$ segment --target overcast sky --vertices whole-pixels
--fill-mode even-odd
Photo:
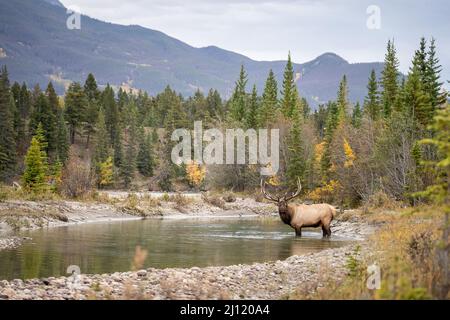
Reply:
[[[136,24],[160,31],[196,47],[213,45],[246,55],[255,60],[284,60],[290,49],[294,61],[301,63],[312,59],[325,52],[334,52],[351,62],[362,62],[383,61],[386,43],[389,38],[395,38],[402,71],[406,71],[421,36],[436,37],[439,57],[444,68],[442,75],[445,80],[450,80],[450,4],[448,0],[289,0],[168,0],[60,0],[66,7],[76,5],[82,13],[101,20],[127,25]],[[367,28],[367,20],[375,15],[366,13],[369,5],[376,5],[380,10],[380,29],[371,29]]]

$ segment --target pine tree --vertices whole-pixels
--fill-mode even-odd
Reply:
[[[338,117],[338,121],[339,123],[343,123],[349,118],[350,114],[350,104],[348,100],[348,92],[347,79],[345,75],[344,75],[340,83],[339,88],[337,99]]]
[[[258,126],[258,121],[259,105],[256,86],[255,84],[253,87],[251,96],[248,104],[249,104],[248,110],[246,116],[246,122],[247,128],[251,128],[256,129]]]
[[[417,120],[422,126],[423,129],[430,123],[433,117],[433,111],[429,96],[424,90],[423,83],[420,78],[421,77],[420,72],[419,65],[414,64],[409,74],[405,84],[404,95],[404,102],[406,109],[408,113],[412,118]]]
[[[95,130],[95,124],[97,123],[97,119],[99,110],[99,103],[100,93],[98,89],[96,81],[93,75],[90,73],[87,78],[84,85],[84,92],[87,99],[87,103],[88,103],[86,111],[84,127],[84,131],[86,135],[86,148],[89,148],[90,139]]]
[[[61,110],[59,110],[58,115],[57,129],[56,142],[56,148],[58,160],[63,164],[65,164],[68,158],[69,154],[69,134],[64,115],[64,112]]]
[[[100,92],[95,78],[93,74],[89,73],[88,77],[86,79],[84,86],[84,92],[88,101],[90,102],[95,101],[99,102],[98,101],[100,98]]]
[[[104,113],[103,108],[100,108],[96,126],[97,129],[95,137],[95,141],[94,160],[95,165],[98,167],[98,164],[105,162],[109,156],[109,135],[106,126]]]
[[[40,93],[37,97],[34,104],[32,113],[30,121],[30,128],[33,134],[35,133],[38,125],[41,124],[44,132],[45,140],[47,141],[46,152],[50,153],[56,150],[56,116],[50,106],[50,103],[48,98],[44,93]]]
[[[238,81],[236,83],[235,89],[232,97],[231,104],[231,108],[230,113],[232,120],[239,122],[244,120],[246,113],[246,93],[247,75],[242,64],[241,67]]]
[[[393,41],[389,40],[387,46],[387,52],[385,58],[384,65],[384,69],[381,75],[381,83],[383,90],[381,96],[384,114],[385,117],[389,116],[392,110],[397,95],[398,87],[398,77],[399,73],[398,68],[399,64],[398,60],[396,56],[396,51],[395,46]]]
[[[0,151],[0,181],[7,181],[14,175],[16,166],[16,142],[14,128],[14,113],[15,109],[14,102],[10,89],[7,68],[3,67],[0,73]]]
[[[141,139],[138,152],[137,159],[137,166],[139,173],[146,177],[149,177],[153,175],[154,164],[153,153],[152,138],[150,134],[144,135],[143,133],[143,129],[141,129],[143,139]]]
[[[130,185],[132,180],[133,180],[136,166],[136,160],[135,147],[130,143],[128,143],[126,149],[125,155],[124,156],[124,160],[121,164],[120,169],[120,173],[125,188],[129,188]]]
[[[260,109],[258,122],[260,127],[264,127],[267,128],[274,121],[278,104],[278,91],[277,82],[275,78],[274,74],[272,70],[270,70],[268,77],[266,81],[264,90],[262,98],[262,105]]]
[[[370,119],[374,121],[378,119],[382,116],[382,112],[380,103],[379,98],[378,85],[375,71],[376,70],[372,69],[367,86],[368,92],[364,102],[364,111],[369,115]]]
[[[295,83],[293,66],[290,53],[288,55],[288,60],[285,68],[281,93],[282,97],[280,102],[281,104],[281,110],[285,117],[290,118],[293,116],[294,111],[297,101],[298,94],[296,85]]]
[[[69,87],[66,94],[65,99],[65,106],[66,108],[65,113],[66,119],[69,125],[70,139],[70,143],[73,144],[75,143],[75,137],[77,130],[85,119],[87,101],[86,96],[82,87],[78,82],[73,82]]]
[[[121,132],[120,125],[119,120],[120,120],[119,116],[119,112],[117,104],[115,100],[114,93],[113,89],[108,84],[104,90],[102,94],[102,104],[105,117],[106,127],[108,131],[111,143],[115,146],[115,143],[120,140],[120,130]]]
[[[306,162],[305,164],[304,151],[302,141],[302,134],[303,112],[301,108],[301,105],[297,103],[296,107],[293,109],[292,116],[292,125],[289,133],[288,142],[288,157],[287,168],[286,172],[287,180],[289,186],[297,186],[297,179],[303,180],[305,174]]]
[[[218,91],[216,90],[210,89],[206,98],[206,102],[210,117],[216,119],[223,119],[224,115],[223,105],[222,100]]]
[[[361,124],[363,112],[361,109],[359,102],[357,102],[353,109],[352,118],[352,124],[355,128],[359,128]]]
[[[45,189],[46,183],[46,178],[47,164],[43,155],[45,152],[40,143],[38,137],[34,136],[32,139],[31,144],[25,157],[25,171],[22,178],[23,183],[25,187],[33,191],[41,191]]]
[[[440,80],[440,73],[442,69],[441,65],[439,64],[439,60],[436,56],[436,49],[435,40],[433,37],[430,42],[430,46],[427,54],[426,69],[425,73],[426,83],[426,90],[430,98],[430,102],[434,110],[438,106],[445,103],[446,99],[446,95],[441,92],[443,83]]]

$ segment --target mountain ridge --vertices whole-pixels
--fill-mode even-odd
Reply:
[[[167,35],[162,32],[136,25],[124,26],[81,15],[81,30],[68,30],[66,26],[67,12],[58,0],[15,0],[14,4],[6,0],[0,0],[2,10],[0,14],[0,47],[5,56],[0,55],[0,63],[8,66],[12,80],[24,81],[31,85],[38,83],[43,86],[51,79],[60,94],[70,81],[83,81],[91,71],[96,77],[100,85],[110,84],[145,90],[152,94],[160,92],[168,85],[184,95],[190,95],[198,89],[205,91],[215,87],[226,98],[230,96],[239,73],[240,64],[244,64],[248,74],[248,85],[256,84],[259,93],[263,88],[269,69],[273,69],[280,86],[286,61],[257,61],[238,53],[213,46],[197,48]],[[345,73],[349,82],[349,96],[351,101],[362,101],[366,91],[367,80],[372,68],[379,74],[382,68],[383,63],[350,63],[333,52],[327,52],[312,60],[301,64],[294,63],[294,71],[300,75],[300,79],[297,83],[301,94],[314,106],[335,98],[340,80]]]

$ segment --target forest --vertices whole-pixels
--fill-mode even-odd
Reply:
[[[336,98],[312,110],[301,92],[301,76],[298,81],[289,54],[282,83],[277,83],[273,72],[269,69],[263,92],[257,92],[256,87],[248,82],[245,67],[241,67],[231,99],[224,99],[214,88],[204,93],[198,89],[193,96],[184,97],[167,86],[164,91],[152,96],[146,92],[98,85],[93,74],[89,74],[84,84],[75,82],[69,85],[63,97],[57,95],[51,81],[45,89],[17,83],[10,84],[7,66],[2,67],[0,79],[0,181],[5,185],[15,184],[30,193],[45,195],[58,194],[65,197],[78,198],[100,189],[183,191],[226,190],[255,193],[259,187],[260,173],[258,165],[204,165],[193,162],[186,165],[177,165],[171,162],[170,154],[174,144],[169,135],[177,128],[193,129],[194,121],[202,121],[204,128],[276,128],[280,130],[280,171],[268,180],[273,186],[294,187],[299,178],[303,186],[302,199],[314,202],[327,202],[349,208],[376,201],[397,201],[414,206],[429,201],[429,194],[446,194],[448,185],[450,108],[440,75],[441,70],[435,40],[422,38],[406,75],[400,73],[394,40],[388,42],[382,74],[378,75],[373,71],[368,77],[366,98],[360,102],[349,101],[346,75],[336,90]]]

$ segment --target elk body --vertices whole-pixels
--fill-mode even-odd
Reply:
[[[299,179],[297,191],[290,195],[277,196],[273,196],[267,193],[265,189],[265,181],[261,180],[261,190],[265,198],[276,203],[278,207],[280,217],[283,222],[291,226],[295,231],[297,236],[301,237],[301,229],[304,227],[321,227],[323,232],[324,237],[331,237],[331,230],[330,225],[336,213],[336,209],[332,206],[328,204],[315,204],[311,205],[297,204],[289,204],[289,201],[293,199],[299,195],[301,190],[301,184]]]

